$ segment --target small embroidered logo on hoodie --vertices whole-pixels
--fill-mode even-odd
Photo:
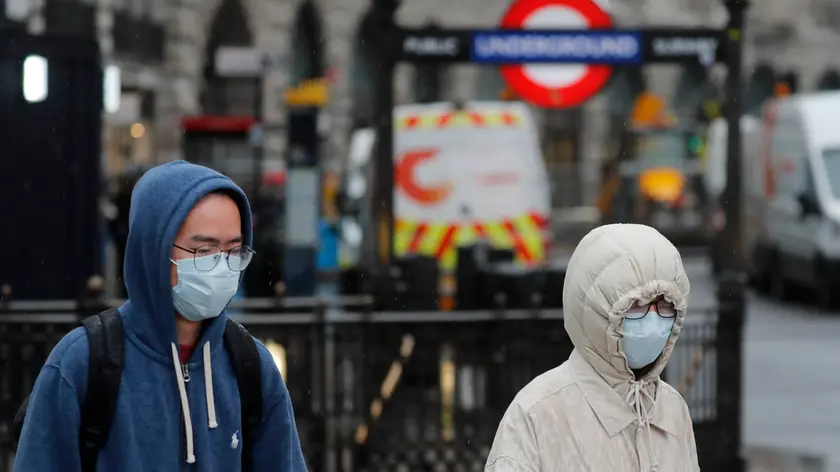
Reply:
[[[231,442],[231,448],[233,449],[237,449],[239,444],[238,431],[238,430],[232,435]]]

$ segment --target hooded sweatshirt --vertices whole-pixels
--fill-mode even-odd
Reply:
[[[537,377],[519,392],[506,412],[498,429],[485,470],[493,472],[655,472],[696,472],[699,468],[692,425],[687,405],[678,392],[660,378],[684,324],[689,284],[678,250],[655,229],[641,225],[620,224],[598,227],[583,238],[571,257],[563,290],[565,328],[574,348],[568,360],[558,367]],[[675,324],[662,354],[641,378],[636,378],[622,349],[623,314],[637,302],[648,303],[661,295],[676,308]]]
[[[245,241],[252,241],[250,208],[244,192],[226,177],[205,167],[177,161],[151,169],[139,182],[133,193],[124,273],[129,301],[119,308],[125,329],[124,364],[115,415],[106,447],[99,453],[98,470],[118,472],[230,472],[241,471],[242,437],[240,402],[235,372],[222,338],[225,325],[225,314],[207,322],[183,372],[179,356],[170,277],[171,245],[190,210],[206,195],[217,190],[229,193],[239,205]],[[51,352],[36,381],[25,420],[14,468],[14,472],[80,472],[79,439],[80,409],[86,394],[89,349],[84,328],[77,328],[64,337]],[[264,417],[259,435],[254,439],[252,472],[293,472],[306,471],[288,391],[268,350],[258,343],[261,361]]]

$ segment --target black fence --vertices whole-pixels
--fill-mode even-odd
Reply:
[[[501,417],[516,392],[536,376],[564,362],[573,348],[564,330],[561,310],[510,310],[463,312],[371,312],[363,306],[339,308],[332,302],[296,304],[292,301],[251,300],[240,319],[272,352],[288,386],[294,404],[300,436],[311,470],[348,472],[411,471],[480,471],[483,466]],[[702,470],[742,472],[739,458],[741,330],[743,307],[738,297],[733,302],[719,307],[693,308],[665,375],[668,381],[683,392],[692,413]],[[12,415],[33,383],[52,346],[83,317],[100,307],[61,302],[44,304],[0,304],[0,459],[0,472],[11,470],[12,452],[10,437]]]

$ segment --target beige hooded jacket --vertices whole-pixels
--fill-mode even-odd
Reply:
[[[677,391],[659,378],[684,324],[689,284],[678,250],[655,229],[640,225],[621,224],[598,227],[583,238],[571,258],[563,291],[565,328],[575,348],[568,360],[558,367],[537,377],[519,392],[501,421],[485,469],[492,472],[693,472],[699,469],[692,424],[686,403]],[[674,327],[663,353],[644,377],[636,381],[621,348],[623,313],[635,303],[650,301],[661,295],[675,306],[677,314]]]

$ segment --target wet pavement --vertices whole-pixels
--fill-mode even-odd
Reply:
[[[751,472],[840,472],[840,311],[830,312],[818,309],[806,303],[784,303],[753,294],[749,303],[744,337],[743,400],[743,441],[746,455],[751,459]],[[685,264],[692,283],[690,306],[697,308],[698,316],[714,297],[714,284],[707,263],[702,259],[686,259]]]

